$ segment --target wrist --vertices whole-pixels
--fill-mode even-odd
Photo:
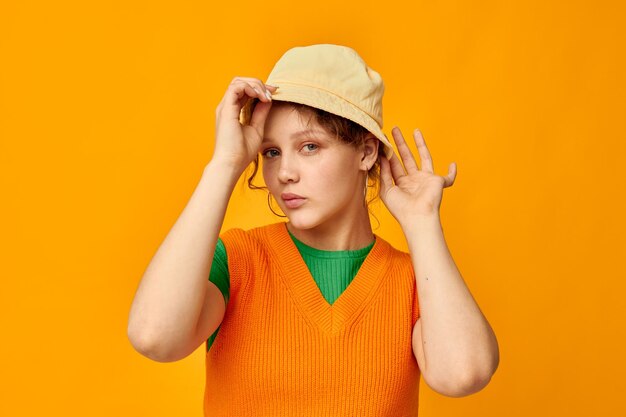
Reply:
[[[212,159],[205,167],[203,171],[203,176],[209,177],[213,181],[217,181],[222,180],[226,182],[230,186],[234,187],[237,182],[243,171],[233,166],[232,164],[222,160]]]
[[[401,223],[401,227],[403,231],[438,228],[442,228],[441,223],[439,212],[434,212],[430,214],[426,214],[414,215],[407,219]]]

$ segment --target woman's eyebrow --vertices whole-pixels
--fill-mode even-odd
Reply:
[[[302,136],[319,135],[323,137],[327,136],[326,135],[326,132],[316,129],[307,129],[295,132],[291,135],[291,139],[295,139]],[[273,139],[266,136],[265,138],[264,136],[263,142],[266,142],[273,141]]]

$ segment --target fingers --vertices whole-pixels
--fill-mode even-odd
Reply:
[[[405,141],[399,128],[396,125],[392,130],[392,134],[396,143],[400,155],[405,168],[407,169],[408,175],[419,170],[413,155]],[[433,160],[424,139],[423,135],[419,129],[414,129],[413,134],[414,138],[420,158],[421,164],[421,171],[432,173],[434,174]],[[395,157],[395,153],[390,161],[391,169],[395,180],[404,174],[400,161]],[[449,165],[448,175],[444,177],[446,187],[453,185],[456,177],[457,168],[454,162]]]
[[[236,93],[241,107],[249,98],[256,98],[267,105],[257,104],[252,113],[249,124],[259,132],[264,132],[264,125],[272,103],[271,94],[277,90],[277,87],[265,84],[256,78],[248,77],[236,77],[232,80],[230,88],[232,87]]]
[[[406,175],[404,168],[402,164],[394,152],[392,155],[391,159],[388,160],[390,167],[391,172],[393,176],[393,179],[397,182],[398,179],[403,176]]]
[[[261,136],[263,134],[265,127],[265,122],[271,108],[271,103],[257,103],[253,111],[249,122],[250,126],[254,126]]]
[[[276,91],[276,88],[272,88],[263,83],[262,81],[256,78],[248,77],[234,77],[230,85],[243,83],[246,84],[252,88],[257,95],[248,94],[252,97],[256,97],[260,99],[259,100],[267,102],[271,101],[271,96],[272,92]],[[249,92],[250,90],[246,88],[246,92]]]
[[[276,91],[277,87],[268,84],[264,84],[260,79],[252,77],[245,77],[235,76],[231,82],[232,83],[238,81],[244,81],[254,85],[258,88],[265,94],[265,90],[269,90],[270,92],[271,93]]]
[[[406,169],[408,174],[410,175],[418,171],[419,169],[411,151],[405,141],[399,128],[396,125],[392,130],[392,135],[396,144],[403,163]]]
[[[259,85],[259,83],[253,82],[249,82],[241,80],[236,80],[231,83],[232,84],[228,87],[232,89],[236,96],[238,101],[243,101],[242,99],[252,98],[256,98],[263,102],[267,102],[271,101],[269,91]],[[242,103],[242,105],[246,102]]]
[[[383,154],[380,158],[380,163],[381,167],[380,171],[381,187],[380,193],[384,196],[388,190],[394,186],[390,166],[389,161]]]
[[[429,151],[425,143],[425,141],[421,132],[419,129],[415,129],[413,133],[416,145],[418,150],[423,171],[434,173],[434,168],[432,159]]]
[[[263,102],[271,102],[271,94],[270,89],[276,92],[276,88],[271,88],[262,83],[259,79],[247,77],[235,77],[229,85],[226,93],[218,106],[217,112],[220,113],[222,108],[225,106],[234,114],[238,114],[241,109],[251,98],[255,98]]]
[[[216,116],[218,119],[223,117],[235,119],[239,119],[240,112],[246,103],[253,99],[256,99],[264,103],[272,103],[271,94],[277,90],[277,87],[267,85],[257,78],[247,77],[234,77],[229,85],[225,94],[216,108]],[[261,110],[264,106],[260,106]]]
[[[445,187],[449,187],[453,185],[456,177],[457,171],[457,167],[455,162],[452,162],[449,166],[448,175],[444,176],[445,182]]]

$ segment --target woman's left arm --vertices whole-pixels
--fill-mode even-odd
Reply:
[[[406,237],[416,279],[420,316],[413,331],[413,352],[419,364],[424,379],[431,388],[444,395],[457,397],[471,394],[480,390],[489,382],[499,364],[499,351],[496,336],[467,287],[451,255],[444,238],[439,212],[443,189],[452,185],[456,176],[456,164],[450,164],[448,175],[444,177],[434,174],[432,160],[420,131],[415,129],[414,136],[422,165],[420,170],[398,127],[392,131],[404,168],[394,153],[391,159],[381,158],[381,198],[392,214],[400,224]]]
[[[413,330],[413,350],[416,357],[422,356],[424,379],[432,388],[443,394],[450,396],[464,396],[477,392],[487,385],[498,365],[499,355],[497,340],[493,331],[467,287],[446,245],[440,221],[438,216],[416,218],[413,223],[402,226],[408,244],[417,283],[420,317],[417,321]]]

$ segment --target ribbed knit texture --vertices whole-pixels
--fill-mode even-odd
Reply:
[[[205,416],[370,416],[417,416],[420,372],[412,351],[411,340],[413,326],[419,315],[415,279],[409,254],[397,250],[377,235],[373,246],[354,279],[331,305],[322,295],[283,222],[248,230],[230,229],[221,235],[227,252],[230,281],[230,297],[223,320],[213,346],[206,354],[206,385],[204,403]]]
[[[339,250],[335,251],[321,250],[307,245],[296,238],[293,234],[289,232],[290,237],[295,244],[324,298],[332,304],[347,287],[355,276],[374,244],[374,241],[367,246],[356,250]],[[228,257],[222,239],[218,237],[209,278],[221,291],[227,306],[229,297],[230,279],[228,271]],[[207,340],[206,349],[210,349],[219,331],[219,326]]]

